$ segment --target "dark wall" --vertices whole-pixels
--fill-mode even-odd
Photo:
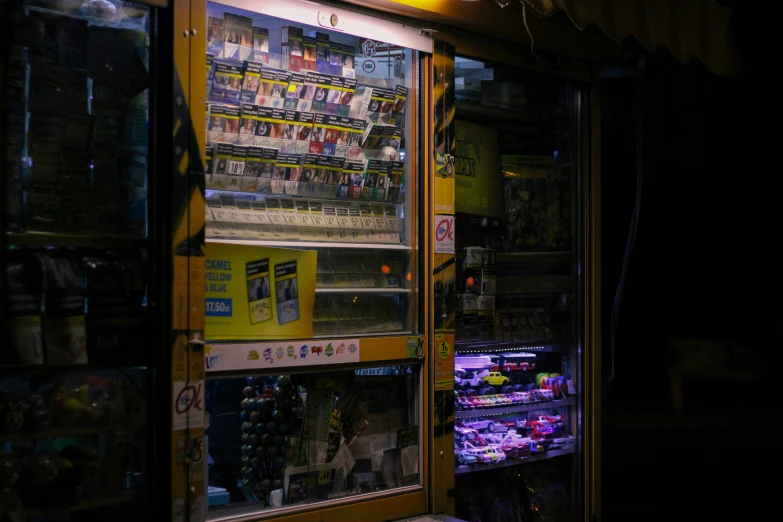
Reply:
[[[604,520],[683,520],[710,513],[719,520],[749,519],[752,513],[766,508],[774,497],[768,482],[751,478],[767,474],[780,463],[781,436],[776,381],[783,324],[783,257],[779,254],[783,223],[783,171],[778,164],[781,146],[779,101],[771,96],[777,62],[772,58],[771,14],[755,2],[738,2],[735,11],[736,42],[746,70],[736,78],[714,78],[696,61],[683,67],[663,51],[647,57],[641,106],[645,171],[640,221],[619,318],[615,358],[616,378],[606,392],[604,423]],[[629,78],[603,81],[603,264],[604,368],[610,368],[609,319],[624,252],[636,188],[636,147],[638,116],[637,79]],[[743,348],[744,359],[725,364],[744,379],[702,378],[686,381],[684,412],[673,411],[666,348],[673,339],[693,338],[719,344],[730,341]]]

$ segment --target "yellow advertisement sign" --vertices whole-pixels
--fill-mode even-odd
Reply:
[[[455,129],[456,145],[454,164],[456,183],[455,195],[457,212],[503,218],[502,186],[501,181],[502,177],[497,135],[494,129],[457,120]]]
[[[449,214],[453,215],[455,212],[454,202],[455,194],[455,178],[448,178],[436,177],[434,185],[435,207],[435,214]]]
[[[435,360],[435,391],[454,390],[454,353],[452,348],[454,341],[454,333],[437,332],[435,335],[435,349],[438,356]]]
[[[317,252],[287,249],[208,243],[206,247],[205,280],[206,336],[208,340],[273,340],[312,337]]]

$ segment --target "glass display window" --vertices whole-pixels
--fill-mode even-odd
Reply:
[[[420,86],[419,63],[432,42],[411,28],[347,11],[335,11],[333,20],[323,19],[325,13],[304,2],[270,2],[259,5],[245,1],[207,2],[206,63],[206,137],[207,339],[211,341],[292,339],[340,335],[363,336],[416,333],[419,329],[415,295],[419,279],[417,249],[419,242],[421,165],[417,164]],[[284,296],[288,283],[279,283],[272,264],[296,258],[297,302]],[[252,286],[251,277],[270,287],[269,296],[256,300],[242,296],[241,280]],[[251,275],[248,263],[269,259],[269,276]],[[211,268],[234,254],[231,272]],[[253,314],[252,308],[269,310],[238,328],[238,322]],[[284,249],[306,251],[316,254],[286,254]],[[229,276],[226,286],[211,283]]]
[[[301,507],[313,503],[393,490],[421,484],[420,469],[419,394],[420,364],[405,364],[277,375],[263,374],[209,379],[207,383],[205,403],[210,416],[207,434],[209,519],[215,519],[277,509]]]
[[[155,157],[155,104],[159,79],[152,65],[159,59],[160,43],[155,28],[162,15],[158,8],[139,3],[110,0],[98,2],[55,2],[43,0],[22,0],[0,4],[0,19],[6,25],[26,24],[24,31],[7,32],[0,47],[0,151],[2,238],[0,318],[0,514],[9,520],[66,521],[82,519],[135,520],[147,517],[155,475],[152,471],[150,396],[158,351],[150,349],[158,331],[149,305],[160,297],[154,289],[154,264],[158,255],[155,229],[163,224],[153,220]]]
[[[422,65],[432,48],[432,40],[414,28],[350,10],[296,0],[262,2],[227,0],[206,3],[205,147],[206,227],[205,269],[207,454],[208,520],[221,520],[253,514],[271,517],[354,502],[372,496],[392,502],[400,495],[415,495],[415,501],[398,507],[401,516],[424,512],[426,501],[422,445],[426,435],[424,380],[427,376],[418,292],[426,280],[422,269],[424,164],[421,160]]]

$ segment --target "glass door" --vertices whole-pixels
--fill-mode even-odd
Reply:
[[[297,0],[259,2],[228,0],[206,3],[205,93],[206,237],[206,372],[208,520],[226,520],[255,513],[272,516],[375,498],[401,517],[426,511],[422,458],[425,436],[423,335],[417,304],[423,277],[420,254],[422,167],[419,163],[419,64],[433,43],[415,29],[355,12]]]
[[[157,254],[150,236],[153,198],[150,112],[157,44],[154,33],[159,13],[155,8],[134,2],[17,0],[1,3],[0,18],[9,25],[26,30],[6,33],[1,44],[0,97],[2,120],[2,285],[0,347],[0,489],[0,518],[43,521],[84,519],[139,520],[148,515],[148,491],[152,488],[150,407],[156,331],[150,305],[158,299],[151,262]]]
[[[572,520],[580,510],[582,392],[581,355],[583,296],[579,267],[582,254],[580,226],[582,155],[580,125],[581,86],[565,80],[521,69],[456,57],[456,202],[457,302],[455,344],[455,465],[457,492],[457,516],[469,520],[495,512],[532,513],[532,509],[553,520]],[[493,490],[491,503],[479,486]]]

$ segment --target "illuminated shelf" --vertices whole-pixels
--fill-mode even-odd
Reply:
[[[37,517],[49,515],[55,515],[100,508],[129,503],[133,502],[140,499],[142,495],[126,493],[117,496],[85,500],[75,505],[59,508],[28,508],[24,510],[25,517]]]
[[[136,249],[147,247],[147,238],[135,236],[107,235],[79,234],[63,234],[40,232],[28,232],[24,233],[6,233],[6,246],[30,246],[89,247],[118,248]]]
[[[343,288],[335,287],[333,288],[316,288],[315,290],[316,294],[333,294],[356,293],[375,293],[379,294],[398,293],[410,293],[413,289],[397,288]]]
[[[576,398],[566,398],[568,399],[555,400],[551,401],[525,404],[519,404],[510,406],[477,408],[470,410],[463,410],[455,411],[455,418],[466,418],[480,416],[491,416],[539,410],[545,409],[562,408],[568,407],[576,405]]]
[[[5,433],[0,436],[0,443],[22,441],[64,438],[94,435],[120,429],[118,426],[90,426],[88,427],[80,427],[66,428],[50,429],[27,433],[23,432],[13,433]]]
[[[524,252],[502,253],[496,253],[496,263],[505,263],[527,261],[548,261],[552,259],[565,258],[570,258],[574,255],[572,251],[552,251],[548,252]]]
[[[78,373],[98,371],[107,371],[121,369],[142,368],[146,368],[144,361],[137,360],[121,360],[101,362],[91,362],[81,365],[0,365],[0,377],[16,377],[22,375],[26,376],[31,375],[60,375],[72,373]]]
[[[410,250],[411,248],[405,245],[398,244],[370,243],[319,242],[303,241],[272,241],[241,239],[214,239],[206,238],[207,243],[243,245],[254,246],[273,247],[296,248],[333,248],[356,249],[395,250]]]
[[[455,474],[461,474],[505,468],[548,459],[566,455],[570,455],[575,453],[575,448],[572,444],[571,446],[552,450],[545,452],[532,455],[524,458],[508,459],[498,463],[481,463],[465,466],[457,466],[455,469]]]
[[[374,338],[395,337],[413,335],[414,331],[404,330],[389,331],[388,330],[379,333],[377,332],[346,332],[338,332],[331,334],[324,334],[318,333],[313,336],[313,340],[332,339],[335,337],[346,336],[352,336],[361,337],[370,335]]]
[[[455,342],[455,351],[463,353],[486,352],[507,351],[517,349],[524,349],[530,351],[551,351],[554,347],[558,347],[572,343],[572,338],[552,338],[549,339],[514,341],[505,342],[501,341],[484,341],[480,340]]]

